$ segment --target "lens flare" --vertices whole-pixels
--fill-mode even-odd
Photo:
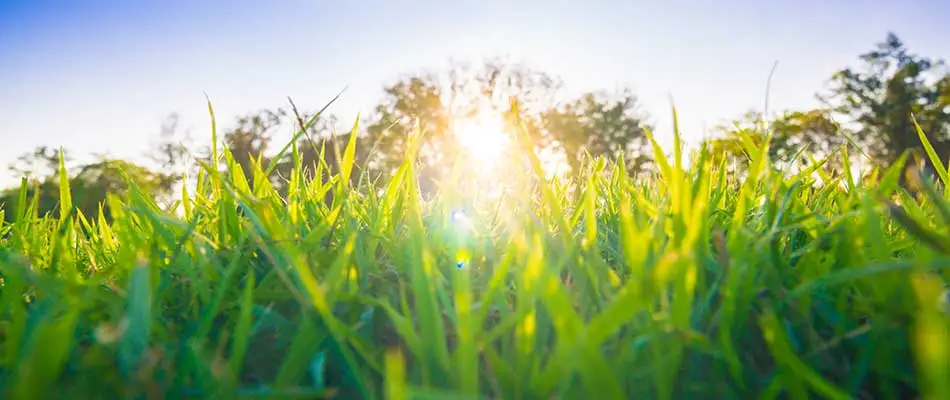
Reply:
[[[456,222],[459,223],[467,223],[469,220],[468,216],[462,211],[460,210],[456,210],[451,213],[451,219]]]

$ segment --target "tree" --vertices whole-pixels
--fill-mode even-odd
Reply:
[[[168,115],[162,124],[160,130],[158,140],[152,144],[152,149],[146,156],[152,161],[156,163],[161,170],[171,174],[181,174],[190,171],[194,164],[189,161],[189,154],[186,142],[190,142],[191,136],[186,132],[181,132],[179,115],[175,113]]]
[[[180,180],[177,175],[153,170],[129,161],[100,157],[97,161],[80,166],[79,171],[70,180],[73,202],[76,207],[88,216],[94,215],[98,208],[105,200],[108,194],[123,195],[130,187],[128,181],[130,180],[141,190],[157,199],[165,198],[173,194],[175,185]],[[107,219],[111,219],[111,211],[105,207],[104,212]]]
[[[764,145],[766,134],[770,132],[772,136],[769,146],[769,160],[777,167],[788,167],[799,161],[807,165],[807,160],[793,158],[802,151],[819,159],[829,156],[835,151],[848,143],[844,130],[832,117],[828,110],[820,109],[786,112],[762,125],[762,113],[755,111],[750,111],[730,126],[720,126],[714,129],[722,135],[708,141],[714,162],[719,162],[719,157],[727,157],[729,164],[741,169],[747,168],[750,159],[743,145],[742,135],[746,135],[756,146]],[[842,169],[841,157],[832,157],[826,162],[825,167],[834,171]]]
[[[96,161],[78,166],[78,172],[67,178],[74,208],[88,218],[97,218],[101,206],[106,221],[111,220],[111,211],[104,205],[108,194],[123,195],[129,188],[127,177],[142,190],[158,197],[170,194],[176,181],[175,176],[155,171],[127,161],[100,157]],[[35,199],[35,212],[41,216],[49,214],[55,217],[59,217],[59,180],[58,169],[54,168],[39,175],[36,170],[30,172],[30,180],[27,192],[27,199]],[[9,210],[14,210],[18,207],[19,187],[0,192],[0,205],[7,210],[6,217],[11,222],[16,216]],[[38,153],[48,165],[53,165],[53,159],[42,145],[32,153],[25,154],[21,159],[30,159]]]
[[[170,114],[162,124],[158,140],[146,156],[159,166],[155,170],[143,165],[102,155],[94,155],[94,161],[73,166],[69,152],[62,149],[62,155],[67,168],[69,186],[74,207],[88,218],[97,218],[100,206],[107,220],[111,220],[111,210],[104,205],[108,194],[123,195],[129,188],[127,177],[140,189],[158,199],[169,198],[174,194],[176,186],[181,180],[181,169],[189,166],[187,161],[188,151],[176,140],[179,130],[179,122],[177,114]],[[16,175],[28,179],[27,198],[36,201],[33,205],[37,214],[59,216],[59,167],[61,151],[47,146],[38,146],[33,151],[25,153],[7,167]],[[19,196],[19,186],[0,191],[0,206],[7,210],[6,218],[12,221]]]
[[[9,164],[8,168],[14,175],[34,179],[38,176],[42,177],[54,174],[58,171],[61,154],[65,163],[69,164],[73,160],[69,152],[65,150],[54,149],[48,146],[37,146],[32,152],[28,152],[19,156],[15,162]]]
[[[643,130],[645,117],[636,112],[636,99],[628,90],[612,97],[601,93],[591,93],[574,100],[568,105],[557,107],[555,101],[562,84],[554,77],[523,65],[502,60],[493,60],[476,66],[455,64],[444,72],[410,75],[385,88],[385,97],[376,108],[376,112],[369,123],[368,134],[379,149],[375,162],[384,170],[391,170],[404,160],[410,135],[418,129],[423,132],[418,157],[421,186],[431,188],[447,168],[463,151],[454,133],[454,121],[485,112],[501,115],[511,131],[507,133],[528,140],[519,142],[527,149],[540,152],[555,149],[577,170],[578,160],[585,149],[595,156],[624,154],[630,166],[641,167],[648,159],[643,152],[637,150],[645,145]],[[520,126],[514,126],[516,116]],[[512,104],[517,104],[517,115]]]
[[[484,113],[494,114],[504,117],[510,126],[513,117],[510,113],[511,100],[516,99],[520,107],[522,121],[528,128],[528,135],[534,144],[541,146],[539,125],[536,117],[543,108],[553,101],[553,94],[559,86],[555,80],[546,74],[523,65],[497,59],[478,65],[454,63],[444,71],[420,73],[407,76],[384,88],[384,98],[377,106],[368,123],[367,134],[379,151],[373,162],[383,171],[392,171],[402,162],[408,149],[409,139],[412,134],[421,133],[418,162],[421,185],[431,187],[443,174],[453,159],[457,158],[462,150],[452,131],[453,121]]]
[[[862,69],[845,68],[832,76],[830,93],[818,96],[821,100],[830,105],[836,113],[844,115],[857,125],[856,137],[880,163],[893,162],[902,152],[919,150],[922,144],[911,117],[915,118],[931,143],[946,141],[950,127],[950,76],[943,67],[945,62],[910,53],[903,42],[891,32],[884,41],[876,45],[875,49],[859,56],[864,65]],[[944,160],[949,155],[943,153]]]
[[[651,160],[645,151],[647,143],[645,129],[651,129],[644,123],[645,118],[637,111],[637,99],[628,89],[612,97],[602,93],[588,93],[573,101],[556,108],[552,108],[544,112],[541,117],[543,127],[555,145],[561,148],[572,172],[578,172],[585,153],[589,153],[593,156],[612,156],[623,155],[631,173],[637,173]]]
[[[785,163],[795,162],[792,158],[803,148],[818,158],[830,156],[834,152],[848,144],[844,129],[833,118],[829,111],[824,109],[813,109],[806,111],[799,111],[789,112],[771,121],[768,128],[773,134],[773,143],[770,154],[772,158]],[[840,158],[833,158],[830,165],[834,168],[841,168]]]
[[[223,136],[225,146],[229,151],[235,162],[241,169],[249,185],[253,189],[254,180],[252,160],[259,161],[262,168],[267,168],[271,160],[267,153],[272,138],[273,130],[281,124],[281,119],[288,114],[283,109],[271,110],[264,110],[237,118],[237,126],[227,131]]]
[[[443,95],[434,76],[428,74],[404,79],[384,89],[385,99],[376,106],[376,115],[367,128],[368,133],[380,150],[374,161],[383,170],[391,171],[401,164],[408,149],[410,136],[417,130],[425,134],[419,154],[421,165],[432,168],[440,162],[440,156],[450,151],[445,133],[448,127],[450,117],[443,103]]]

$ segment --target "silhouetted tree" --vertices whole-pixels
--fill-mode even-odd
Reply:
[[[180,124],[180,118],[178,114],[173,113],[166,117],[161,126],[157,141],[153,142],[151,151],[146,155],[151,161],[155,162],[162,171],[169,174],[180,174],[191,171],[194,166],[193,162],[189,161],[190,156],[187,144],[191,138],[188,132],[182,132]]]
[[[239,117],[236,126],[226,131],[223,136],[224,145],[230,152],[235,162],[241,169],[249,185],[253,190],[254,180],[252,160],[259,161],[262,168],[267,168],[271,161],[268,152],[274,129],[282,124],[282,119],[288,114],[283,109],[265,110]],[[226,162],[222,157],[222,163]]]
[[[377,107],[367,129],[369,137],[379,148],[373,159],[383,171],[394,169],[405,157],[410,133],[423,132],[418,158],[420,183],[424,188],[430,188],[448,168],[449,163],[464,152],[452,131],[454,120],[469,117],[478,112],[498,113],[506,121],[511,135],[516,135],[522,145],[534,151],[557,149],[575,170],[582,151],[587,150],[594,156],[606,155],[613,157],[623,153],[632,167],[639,168],[649,160],[645,152],[637,150],[645,145],[643,133],[645,117],[636,113],[636,99],[628,90],[612,97],[592,93],[581,97],[562,107],[557,107],[555,101],[561,82],[547,74],[516,63],[509,63],[499,59],[476,66],[455,64],[441,73],[427,73],[408,76],[385,88],[385,97]],[[513,104],[517,104],[519,126],[514,126],[515,118]]]
[[[833,107],[834,111],[847,117],[857,125],[856,136],[873,156],[882,163],[893,162],[902,152],[921,148],[921,142],[911,119],[913,115],[931,142],[947,141],[950,125],[950,77],[944,68],[944,62],[911,53],[904,44],[893,32],[883,42],[877,44],[875,49],[859,56],[863,64],[861,69],[845,68],[832,76],[830,92],[818,97]]]
[[[578,172],[586,151],[593,156],[602,156],[615,157],[622,154],[631,173],[637,173],[651,160],[646,151],[647,142],[645,130],[650,128],[645,122],[645,116],[639,113],[636,97],[629,91],[624,91],[611,97],[603,93],[588,93],[573,101],[544,112],[541,117],[544,130],[548,133],[553,145],[561,149],[572,172]]]
[[[158,197],[170,195],[176,181],[175,176],[155,171],[127,161],[99,157],[96,161],[73,168],[77,171],[68,177],[73,207],[88,218],[97,218],[100,206],[107,221],[111,219],[111,211],[104,203],[108,194],[123,195],[129,188],[128,179],[145,192]],[[38,216],[51,215],[58,218],[60,197],[58,167],[58,160],[54,160],[50,152],[44,152],[45,148],[41,147],[32,153],[26,155],[20,160],[43,158],[47,170],[31,171],[27,193],[27,201],[33,201],[34,211]],[[16,216],[12,211],[18,208],[19,188],[11,188],[0,193],[0,203],[7,212],[6,219],[11,222]]]
[[[8,165],[8,170],[18,177],[23,177],[32,178],[48,176],[55,173],[59,169],[60,156],[61,150],[44,145],[38,146],[31,152],[24,153],[18,157],[16,161]],[[65,148],[61,153],[68,166],[72,159],[69,152]]]
[[[827,110],[819,109],[787,112],[763,124],[761,112],[753,111],[748,112],[740,119],[735,121],[729,126],[720,126],[713,129],[721,136],[709,140],[711,154],[718,163],[718,157],[727,157],[729,160],[727,164],[743,170],[747,167],[750,159],[742,143],[742,134],[746,135],[756,146],[763,146],[767,133],[773,134],[769,146],[769,159],[774,166],[781,168],[789,166],[800,161],[807,164],[807,159],[794,160],[796,154],[808,154],[817,159],[824,158],[848,143],[842,127],[834,121]],[[838,171],[842,166],[840,157],[833,157],[826,161],[825,167],[833,171]]]
[[[379,149],[373,160],[383,171],[393,171],[402,163],[409,148],[411,134],[423,133],[418,156],[421,172],[425,176],[436,175],[443,158],[453,153],[453,148],[446,134],[451,117],[443,101],[444,89],[440,87],[435,76],[428,74],[406,78],[384,89],[385,97],[375,108],[376,114],[367,127],[368,133]]]

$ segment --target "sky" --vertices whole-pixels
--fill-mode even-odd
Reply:
[[[79,162],[95,152],[131,159],[143,157],[167,115],[176,112],[197,142],[208,143],[211,129],[204,94],[212,100],[220,126],[227,127],[234,117],[259,109],[285,106],[289,95],[301,109],[317,110],[346,87],[342,98],[329,109],[346,121],[368,111],[382,96],[382,87],[405,74],[446,65],[449,60],[472,61],[502,55],[560,77],[571,92],[632,87],[661,137],[670,138],[672,123],[670,100],[675,104],[685,140],[698,143],[710,127],[764,105],[769,71],[777,61],[769,98],[770,110],[800,109],[816,106],[815,93],[823,89],[833,72],[858,62],[857,57],[894,31],[915,53],[950,59],[950,2],[938,0],[763,1],[744,0],[592,1],[412,1],[408,0],[264,1],[179,0],[91,1],[0,0],[0,164],[5,165],[39,145],[67,148]],[[6,170],[0,171],[0,187],[17,182]]]

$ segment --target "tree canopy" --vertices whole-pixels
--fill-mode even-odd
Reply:
[[[895,34],[889,33],[885,40],[877,44],[874,49],[859,56],[861,67],[843,69],[833,75],[829,91],[819,96],[836,113],[849,120],[855,127],[856,138],[881,162],[893,162],[902,152],[920,148],[921,144],[914,119],[931,142],[945,141],[950,131],[950,77],[943,60],[929,58],[912,53]]]
[[[842,146],[848,144],[845,130],[833,118],[830,112],[824,109],[811,109],[813,110],[788,112],[766,121],[760,112],[751,111],[730,125],[717,126],[714,130],[719,136],[710,140],[713,156],[727,158],[730,164],[744,169],[748,165],[749,159],[742,142],[745,135],[757,146],[763,145],[768,132],[772,135],[768,153],[771,161],[779,168],[789,167],[797,163],[808,164],[810,160],[802,159],[804,154],[819,158],[830,157],[826,162],[833,170],[841,167],[839,158],[830,156]]]
[[[575,173],[585,152],[595,157],[622,154],[628,157],[633,168],[638,168],[649,161],[645,146],[646,115],[639,111],[636,97],[628,89],[617,93],[586,93],[558,104],[557,98],[561,85],[557,79],[545,73],[517,64],[492,61],[479,66],[455,65],[439,74],[430,72],[407,76],[383,89],[385,94],[367,128],[370,139],[378,144],[377,162],[385,169],[391,169],[402,160],[410,134],[418,130],[424,132],[419,158],[420,169],[426,180],[436,179],[445,170],[446,160],[462,156],[465,151],[454,132],[452,121],[482,112],[501,114],[506,122],[507,135],[518,136],[536,151],[546,150],[564,160]],[[511,106],[514,102],[518,106],[517,127]]]

